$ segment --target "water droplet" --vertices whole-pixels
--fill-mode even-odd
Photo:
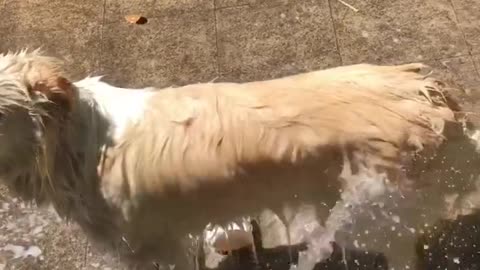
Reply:
[[[354,248],[359,248],[359,245],[358,240],[354,240],[353,245],[356,247]]]
[[[9,205],[10,207],[9,203],[2,203],[2,209],[5,210],[9,210]]]
[[[394,221],[396,223],[400,223],[400,217],[396,215],[392,216],[392,221]]]
[[[31,233],[34,235],[36,235],[42,232],[43,228],[42,226],[38,226],[34,228]]]

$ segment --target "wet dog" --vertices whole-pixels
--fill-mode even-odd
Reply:
[[[166,264],[176,264],[178,269],[188,269],[190,262],[185,256],[193,236],[200,234],[208,223],[224,224],[239,216],[253,214],[267,208],[276,211],[288,225],[296,216],[296,207],[306,205],[333,207],[346,194],[360,195],[362,201],[384,193],[386,185],[409,186],[409,169],[417,163],[426,164],[441,146],[464,135],[460,108],[450,96],[455,91],[436,79],[419,73],[424,66],[420,64],[381,66],[363,64],[316,71],[273,80],[245,83],[205,83],[165,89],[127,89],[115,87],[93,77],[74,83],[67,79],[58,60],[44,55],[38,51],[17,53],[0,56],[0,178],[13,191],[24,199],[52,203],[59,214],[76,222],[94,239],[107,243],[126,242],[134,258],[141,260],[157,259]],[[305,224],[304,238],[309,242],[310,267],[322,258],[322,245],[333,240],[314,237],[324,233],[313,217],[311,224]]]

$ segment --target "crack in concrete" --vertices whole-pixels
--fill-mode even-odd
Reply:
[[[329,11],[334,37],[336,49],[338,55],[340,60],[340,64],[344,66],[344,62],[341,53],[339,41],[336,28],[335,21],[333,13],[333,9],[332,5],[331,0],[327,0],[329,9]]]
[[[472,53],[473,51],[472,46],[468,40],[466,36],[466,34],[462,26],[461,26],[459,17],[457,11],[457,9],[453,0],[449,0],[449,2],[452,8],[456,23],[457,26],[462,35],[466,48],[467,46],[467,51],[470,59],[473,63],[474,70],[478,77],[479,76],[480,76],[479,68],[476,63]]]

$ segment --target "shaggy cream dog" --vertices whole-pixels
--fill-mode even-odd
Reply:
[[[178,269],[188,269],[190,263],[184,256],[191,242],[188,236],[200,234],[208,223],[223,224],[241,216],[253,214],[265,209],[273,209],[289,220],[286,213],[304,204],[333,206],[343,193],[363,191],[363,201],[383,193],[383,185],[398,185],[405,189],[411,188],[409,173],[416,163],[425,164],[445,142],[463,139],[463,124],[459,106],[450,97],[453,90],[445,87],[441,82],[418,73],[424,65],[379,66],[364,64],[321,70],[274,80],[238,84],[232,83],[205,83],[165,89],[125,89],[114,87],[96,78],[88,78],[74,84],[66,79],[58,60],[43,55],[38,51],[1,55],[0,63],[0,179],[24,199],[52,203],[59,214],[76,222],[94,239],[107,243],[114,243],[122,239],[129,244],[134,258],[141,260],[159,259],[163,263],[176,265]],[[320,260],[321,241],[310,235],[316,235],[315,226],[305,234],[310,245],[309,258],[315,262]]]

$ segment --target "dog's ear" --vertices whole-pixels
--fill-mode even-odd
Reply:
[[[44,80],[36,81],[32,86],[31,91],[43,94],[48,100],[52,102],[64,111],[69,112],[73,109],[74,99],[74,95],[73,86],[71,82],[63,77],[59,76],[57,77],[51,78]]]
[[[33,65],[28,74],[27,79],[29,86],[29,91],[35,94],[41,94],[54,104],[57,108],[64,112],[70,112],[73,108],[75,96],[74,87],[70,81],[63,76],[63,73],[56,65],[48,63],[38,63],[38,66]]]

